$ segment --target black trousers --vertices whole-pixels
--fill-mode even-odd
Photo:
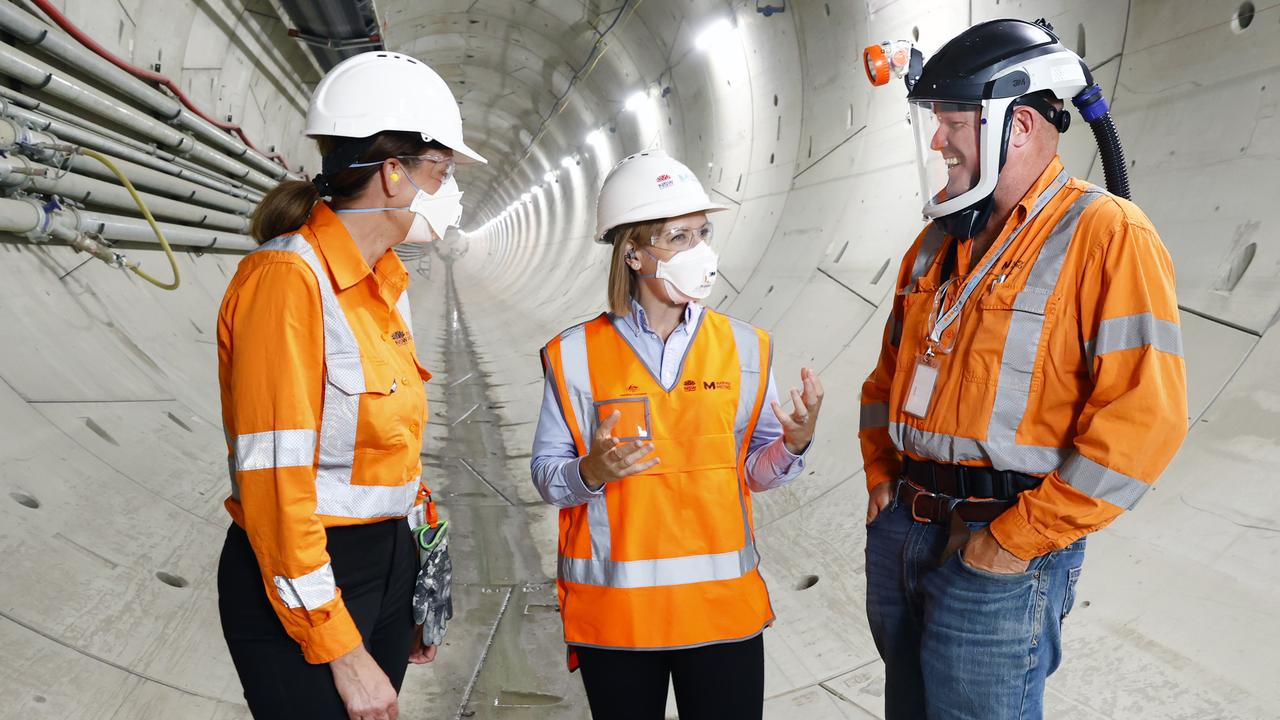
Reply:
[[[243,687],[247,705],[256,719],[306,718],[310,720],[349,720],[327,664],[307,664],[297,643],[288,636],[268,600],[259,567],[245,531],[233,522],[227,534],[218,569],[219,609],[224,636]],[[411,603],[419,563],[416,545],[405,520],[397,519],[366,525],[327,529],[327,547],[337,587],[369,651],[398,692],[406,670],[414,629]]]
[[[679,650],[647,651],[601,649],[576,646],[580,671],[594,720],[660,720],[664,717],[669,679],[673,687],[681,720],[760,720],[762,716],[764,681],[763,634],[747,640]]]

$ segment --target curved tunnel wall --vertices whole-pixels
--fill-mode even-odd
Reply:
[[[603,309],[606,250],[590,242],[596,189],[616,160],[639,149],[661,146],[685,161],[732,210],[715,217],[723,274],[712,304],[774,332],[778,382],[790,385],[802,364],[820,369],[829,393],[808,473],[790,487],[756,497],[763,566],[780,620],[767,639],[770,716],[864,717],[877,711],[879,671],[863,614],[862,518],[865,496],[855,436],[857,391],[876,354],[895,268],[920,223],[901,84],[871,91],[860,71],[860,49],[874,40],[916,37],[926,53],[970,23],[997,16],[1047,17],[1090,64],[1110,97],[1131,164],[1135,200],[1150,214],[1177,262],[1191,394],[1192,434],[1173,465],[1139,509],[1094,538],[1066,641],[1066,663],[1050,684],[1051,717],[1266,717],[1280,698],[1272,674],[1280,625],[1273,611],[1280,574],[1273,479],[1280,468],[1280,389],[1274,377],[1280,297],[1275,161],[1280,151],[1280,6],[1218,1],[795,2],[768,19],[741,2],[628,2],[598,48],[596,41],[615,16],[595,3],[443,3],[439,6],[382,0],[388,47],[414,53],[442,71],[462,99],[469,134],[493,164],[463,171],[468,229],[415,267],[415,324],[428,367],[442,367],[444,257],[450,259],[466,325],[497,395],[506,478],[528,502],[527,451],[542,390],[536,348],[556,332]],[[0,242],[0,319],[7,348],[0,355],[0,568],[0,717],[245,717],[217,624],[213,573],[224,527],[225,466],[215,378],[214,317],[237,257],[183,253],[184,289],[168,295],[81,257],[66,247]],[[66,2],[70,18],[138,63],[182,56],[181,82],[209,105],[243,119],[251,136],[305,159],[299,100],[319,72],[278,27],[264,22],[272,1],[118,4]],[[539,562],[525,582],[554,576],[554,512],[528,505]],[[1088,132],[1079,124],[1064,138],[1063,157],[1072,173],[1101,183]],[[701,29],[723,17],[737,29],[709,52],[696,47]],[[440,371],[429,389],[439,417],[458,417],[442,388],[455,379]],[[628,96],[645,87],[651,92],[638,114],[623,108]],[[457,687],[405,703],[425,708]],[[532,200],[491,224],[524,191]],[[165,264],[157,253],[136,251],[150,269]],[[262,119],[238,105],[255,97]]]

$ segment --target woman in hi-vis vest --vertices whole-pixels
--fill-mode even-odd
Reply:
[[[318,83],[308,111],[306,133],[318,140],[324,171],[312,181],[284,182],[267,194],[253,215],[253,235],[264,244],[241,262],[223,300],[218,323],[219,378],[231,476],[231,494],[225,503],[232,519],[218,567],[218,592],[222,629],[251,711],[256,718],[393,720],[398,716],[397,694],[409,662],[431,662],[437,648],[424,646],[421,626],[414,627],[414,586],[419,567],[418,544],[410,529],[422,522],[420,451],[427,409],[423,382],[431,375],[417,363],[407,294],[408,272],[391,248],[401,242],[429,242],[459,220],[461,194],[452,176],[455,162],[485,162],[464,143],[458,106],[443,79],[419,60],[395,53],[370,51],[340,62]]]
[[[822,400],[822,385],[812,369],[801,370],[802,390],[792,389],[790,411],[779,406],[771,372],[772,340],[766,332],[702,306],[717,276],[708,213],[726,209],[711,202],[693,172],[661,151],[647,151],[623,159],[606,179],[598,201],[597,242],[613,245],[608,290],[610,312],[562,332],[544,347],[545,392],[533,448],[532,477],[543,499],[560,509],[558,591],[571,670],[579,666],[593,716],[599,720],[663,718],[669,681],[673,684],[681,719],[762,717],[764,666],[762,632],[775,618],[759,571],[749,495],[783,485],[801,473]]]

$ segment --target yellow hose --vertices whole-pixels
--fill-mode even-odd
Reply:
[[[176,259],[170,246],[161,229],[132,183],[110,158],[92,149],[82,147],[78,150],[85,155],[94,159],[108,168],[120,181],[130,194],[144,217],[152,229],[167,257],[171,266],[174,278],[172,283],[165,283],[155,278],[143,271],[135,264],[127,265],[128,269],[145,280],[162,289],[175,290],[180,286],[180,274]]]

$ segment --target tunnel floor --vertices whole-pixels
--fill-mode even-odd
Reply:
[[[567,672],[553,577],[547,575],[531,526],[531,512],[544,515],[552,511],[533,495],[529,478],[510,471],[513,450],[504,442],[500,409],[483,354],[469,330],[450,262],[443,262],[443,286],[439,304],[424,304],[418,328],[439,323],[435,337],[419,333],[419,346],[438,342],[444,362],[430,384],[443,391],[443,400],[432,398],[430,430],[435,431],[423,456],[424,473],[443,515],[450,520],[450,550],[454,567],[454,616],[436,662],[423,666],[411,666],[401,696],[401,718],[541,718],[565,720],[591,717],[578,677]]]

